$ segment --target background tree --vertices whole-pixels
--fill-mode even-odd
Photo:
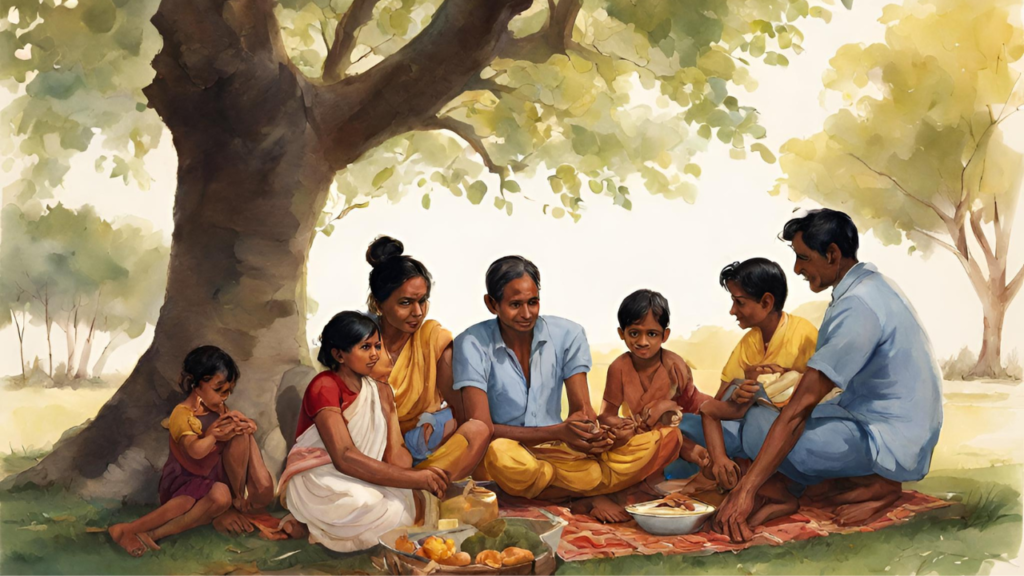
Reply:
[[[111,339],[102,361],[120,344],[119,333],[126,332],[136,337],[144,330],[147,322],[154,323],[162,297],[169,251],[160,235],[134,225],[115,226],[97,216],[90,205],[74,211],[59,204],[39,215],[27,214],[11,203],[3,209],[3,228],[0,248],[0,300],[17,326],[19,339],[23,339],[25,318],[44,324],[49,334],[52,324],[60,326],[67,335],[67,368],[64,378],[88,377],[92,342],[97,332],[111,332]],[[75,354],[80,329],[85,331],[86,339],[75,369]],[[97,375],[102,374],[103,365],[99,362]]]
[[[330,234],[338,216],[378,195],[396,199],[415,190],[426,208],[432,192],[447,191],[481,204],[491,189],[494,206],[509,213],[526,197],[514,177],[544,171],[555,195],[540,208],[556,217],[580,217],[585,188],[629,209],[628,176],[639,175],[650,192],[693,202],[699,170],[692,157],[715,138],[742,156],[746,148],[775,160],[762,144],[748,142],[765,136],[754,109],[740,105],[734,89],[756,87],[746,67],[750,58],[785,66],[788,53],[800,52],[802,35],[793,22],[808,16],[830,19],[830,12],[805,0],[709,0],[638,3],[627,0],[236,0],[90,0],[58,5],[36,0],[2,0],[14,18],[0,34],[0,69],[26,89],[3,113],[11,167],[18,163],[23,177],[4,192],[7,199],[26,203],[47,196],[67,172],[71,157],[96,143],[107,151],[97,164],[113,176],[148,185],[143,158],[159,141],[163,123],[172,134],[179,161],[173,239],[165,299],[152,343],[132,374],[90,426],[16,481],[42,483],[62,482],[89,493],[149,498],[167,442],[158,424],[178,399],[174,386],[184,354],[195,345],[214,342],[238,359],[245,380],[232,404],[260,422],[259,441],[278,436],[274,399],[282,373],[308,359],[305,334],[305,265],[316,230]],[[659,95],[659,110],[630,102],[636,84]]]
[[[785,173],[771,193],[786,194],[793,201],[806,198],[849,212],[862,229],[870,229],[885,244],[911,243],[910,252],[920,250],[926,254],[936,245],[952,253],[961,263],[982,304],[984,327],[981,351],[972,376],[993,378],[1001,374],[1001,336],[1006,310],[1024,282],[1024,270],[1008,271],[1008,256],[1016,203],[1020,194],[1022,156],[1002,142],[1002,124],[1024,105],[1019,72],[1010,67],[1024,55],[1020,0],[982,0],[967,2],[945,0],[908,0],[903,6],[887,5],[880,20],[888,26],[884,44],[846,45],[837,52],[824,79],[826,89],[843,94],[847,106],[826,119],[824,131],[805,139],[794,139],[783,145],[780,165]]]

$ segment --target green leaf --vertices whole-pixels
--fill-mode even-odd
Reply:
[[[421,200],[421,204],[424,209],[430,209],[431,203],[431,199],[429,194],[424,194]]]
[[[388,167],[379,171],[374,177],[371,183],[373,188],[378,188],[384,184],[388,180],[393,176],[394,172],[394,167]]]
[[[841,0],[843,5],[848,9],[852,9],[853,5],[853,0]]]
[[[698,136],[706,140],[710,140],[712,136],[712,128],[707,124],[702,124],[698,129]]]
[[[602,193],[603,187],[599,181],[593,180],[588,181],[588,186],[593,193],[598,194]]]
[[[556,176],[549,176],[548,179],[549,184],[552,190],[555,194],[559,194],[564,190],[564,185],[561,179]]]
[[[701,176],[702,171],[699,165],[692,163],[687,163],[683,169],[683,173],[698,178]]]
[[[503,209],[506,203],[505,199],[497,195],[494,199],[494,207],[500,210]]]
[[[117,17],[116,8],[110,0],[92,0],[81,14],[82,22],[93,32],[99,34],[106,34],[112,30]]]
[[[425,186],[428,182],[427,182],[426,178],[420,178],[417,182],[417,187],[421,188]]]
[[[512,202],[506,202],[505,207],[506,214],[511,217],[513,213],[513,206]]]
[[[560,207],[555,207],[552,211],[552,216],[557,219],[563,218],[566,212],[564,208]]]
[[[521,187],[516,181],[512,180],[504,180],[502,184],[502,188],[506,191],[512,193],[517,193],[521,192]]]
[[[332,222],[320,230],[326,236],[330,237],[333,232],[335,228],[335,224]]]
[[[776,159],[775,155],[772,152],[764,143],[756,142],[750,145],[750,150],[753,152],[758,152],[764,162],[771,164],[775,163]]]
[[[480,204],[487,191],[487,184],[480,180],[475,180],[467,189],[467,198],[472,204],[476,205]]]

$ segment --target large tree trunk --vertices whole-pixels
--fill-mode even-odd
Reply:
[[[157,75],[145,94],[170,129],[179,160],[172,243],[166,294],[152,343],[127,380],[87,428],[13,481],[14,485],[61,483],[87,495],[150,501],[155,499],[159,471],[168,451],[168,434],[158,424],[184,396],[176,386],[185,354],[197,345],[214,344],[226,350],[238,363],[243,374],[229,403],[258,422],[261,445],[284,446],[277,423],[275,395],[285,371],[309,360],[305,334],[304,270],[316,223],[335,173],[387,138],[424,126],[491,60],[511,18],[530,5],[530,0],[447,0],[415,40],[369,71],[329,86],[315,85],[301,76],[285,55],[271,0],[163,0],[153,20],[165,43],[153,63]]]
[[[1003,326],[1007,307],[1009,303],[994,294],[982,298],[984,320],[982,345],[977,364],[970,373],[970,378],[1002,378],[1005,374],[1001,359],[1001,343]]]

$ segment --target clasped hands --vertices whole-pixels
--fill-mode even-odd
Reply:
[[[239,412],[232,410],[221,415],[210,428],[208,433],[215,437],[218,442],[226,441],[242,434],[253,434],[257,430],[257,426],[255,422]]]

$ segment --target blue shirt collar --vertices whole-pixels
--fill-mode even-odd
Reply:
[[[877,268],[873,264],[864,262],[858,262],[853,266],[833,289],[832,294],[832,303],[834,303],[864,278],[870,274],[877,272]]]
[[[539,316],[533,330],[533,337],[531,347],[531,355],[535,352],[544,344],[550,341],[550,336],[547,325],[543,316]],[[492,337],[495,350],[502,348],[508,349],[502,337],[500,330],[500,324],[498,319],[494,318],[492,326]]]

